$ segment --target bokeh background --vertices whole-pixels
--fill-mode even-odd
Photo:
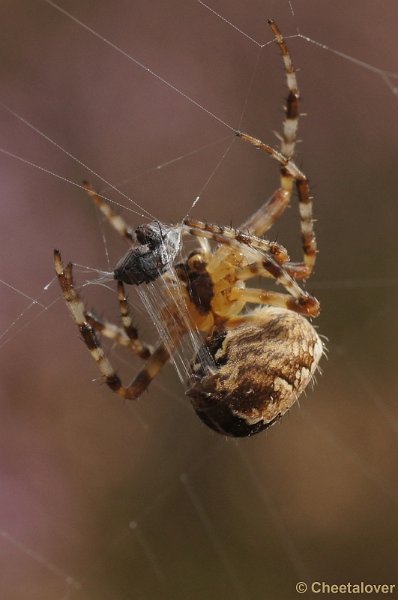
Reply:
[[[44,1],[3,0],[1,4],[1,170],[2,208],[0,224],[1,333],[0,503],[1,597],[8,600],[215,599],[294,599],[296,581],[394,583],[396,578],[397,492],[397,233],[398,207],[396,187],[398,122],[397,5],[394,0],[372,0],[212,1],[211,8],[234,25],[236,29],[196,0],[151,1],[59,0],[60,6],[202,106],[205,111]],[[313,182],[320,254],[315,276],[307,285],[323,302],[318,330],[328,337],[329,360],[322,360],[323,377],[281,423],[259,436],[236,442],[215,434],[197,421],[172,366],[167,367],[142,400],[131,406],[120,401],[100,381],[95,365],[82,344],[53,280],[52,251],[55,246],[78,265],[76,275],[88,305],[116,320],[117,306],[113,291],[86,283],[99,278],[96,269],[109,270],[125,249],[78,187],[18,160],[17,156],[76,183],[88,177],[100,190],[106,187],[90,170],[95,171],[160,220],[174,223],[187,213],[196,195],[201,197],[192,214],[212,222],[238,225],[270,195],[278,183],[277,167],[268,158],[236,139],[222,160],[233,138],[230,127],[239,127],[272,144],[281,125],[285,87],[281,61],[275,44],[259,47],[272,39],[265,21],[273,15],[288,40],[303,96],[298,162]],[[295,203],[272,233],[298,258],[300,254],[297,211]],[[127,354],[108,346],[109,355],[124,375],[132,377],[140,365]],[[127,208],[122,212],[133,225],[143,221],[127,198],[109,189],[103,193]],[[132,292],[131,298],[142,333],[154,340],[153,326]],[[21,119],[42,131],[66,152],[44,139]]]

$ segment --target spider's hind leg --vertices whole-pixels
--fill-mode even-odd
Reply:
[[[149,358],[152,352],[152,348],[147,344],[139,339],[137,330],[132,327],[136,335],[133,337],[127,333],[126,329],[119,326],[101,317],[91,310],[84,312],[88,323],[98,332],[119,345],[125,347],[130,348],[135,355],[143,359]]]
[[[96,363],[108,386],[123,399],[134,400],[139,398],[170,357],[169,351],[163,343],[158,346],[129,386],[124,386],[109,360],[106,356],[93,327],[87,318],[85,307],[74,286],[73,275],[73,268],[71,263],[64,267],[59,250],[54,250],[54,262],[55,268],[65,301],[75,322],[79,329],[83,340]]]
[[[119,281],[117,283],[117,291],[120,313],[124,331],[130,340],[131,346],[137,354],[142,358],[147,359],[152,353],[150,346],[146,344],[139,339],[138,331],[134,325],[125,289],[123,282]]]

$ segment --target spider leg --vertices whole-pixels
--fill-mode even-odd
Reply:
[[[292,194],[289,181],[289,189],[278,188],[273,194],[258,210],[239,226],[239,229],[257,236],[261,236],[265,234],[282,215],[290,202]]]
[[[241,229],[250,231],[259,236],[263,235],[283,213],[290,201],[293,190],[293,184],[295,180],[299,201],[300,223],[304,259],[303,263],[291,263],[291,272],[295,277],[303,279],[308,278],[311,274],[315,263],[317,251],[316,239],[313,226],[312,205],[308,179],[295,164],[292,160],[295,148],[299,118],[299,109],[300,95],[296,75],[286,43],[278,27],[274,21],[270,20],[269,23],[281,52],[284,63],[287,85],[289,91],[286,104],[281,147],[279,152],[267,144],[245,133],[237,132],[238,137],[265,152],[280,164],[281,180],[281,186],[274,194],[257,212],[241,225]]]
[[[265,152],[278,161],[283,169],[287,168],[288,173],[295,178],[300,174],[299,170],[291,161],[294,155],[299,118],[299,108],[300,94],[297,80],[290,54],[284,39],[277,25],[272,19],[268,21],[283,58],[288,90],[288,95],[285,110],[285,118],[283,124],[283,134],[280,152],[247,134],[236,132],[239,137]],[[242,229],[248,228],[258,235],[264,234],[285,209],[289,202],[292,191],[292,182],[288,181],[282,169],[281,175],[281,188],[275,192],[271,200],[267,201],[248,222],[243,225]],[[261,213],[269,214],[268,218]],[[264,221],[260,222],[260,215]]]
[[[83,185],[88,195],[99,209],[113,228],[123,237],[124,237],[129,244],[136,242],[136,238],[135,234],[122,217],[111,209],[108,203],[98,194],[93,186],[86,181],[83,181]]]
[[[316,316],[317,313],[313,314],[311,313],[315,311],[316,306],[313,306],[313,297],[303,292],[305,297],[302,296],[297,300],[290,295],[266,290],[259,288],[232,288],[229,294],[229,299],[232,301],[242,301],[246,303],[264,304],[265,305],[285,308],[304,315]]]
[[[281,165],[281,167],[287,171],[287,174],[294,178],[300,177],[304,175],[293,161],[293,160],[283,155],[282,152],[277,150],[271,146],[267,144],[261,140],[241,131],[236,131],[235,133],[237,137],[248,143],[252,145],[257,149],[263,151]],[[282,184],[282,189],[285,186]],[[283,184],[283,177],[282,182]]]
[[[79,329],[83,340],[95,361],[108,386],[121,397],[130,400],[136,400],[143,393],[170,357],[169,349],[162,343],[157,347],[130,385],[124,386],[104,352],[92,326],[87,320],[84,304],[75,289],[73,279],[72,264],[70,263],[64,268],[59,250],[54,250],[54,262],[55,268],[65,301],[75,322]],[[177,334],[174,343],[178,342],[179,337]]]
[[[240,280],[245,281],[257,276],[261,275],[261,277],[272,278],[271,274],[263,268],[262,261],[256,261],[240,268],[235,271],[235,277]],[[303,263],[284,262],[283,267],[288,274],[296,280],[302,280],[308,278],[308,270],[305,264]]]
[[[188,233],[194,236],[208,238],[225,245],[242,244],[268,255],[268,257],[245,266],[236,272],[237,278],[244,280],[260,275],[266,277],[272,277],[278,280],[296,300],[310,306],[308,313],[306,308],[304,313],[314,316],[319,312],[319,303],[300,288],[293,278],[304,279],[308,277],[308,269],[306,263],[289,263],[289,257],[285,248],[278,243],[268,241],[232,228],[205,223],[191,218],[186,218],[183,223]],[[312,300],[316,301],[316,307],[312,307]],[[306,301],[308,296],[310,300]]]
[[[294,181],[298,193],[301,235],[304,258],[303,263],[297,263],[298,270],[302,273],[302,278],[308,278],[312,272],[315,264],[317,252],[317,245],[314,227],[312,197],[310,193],[309,182],[305,174],[300,171],[292,161],[283,159],[279,162],[284,165],[281,169],[281,186],[267,202],[251,217],[240,227],[260,235],[264,234],[281,215],[289,203],[292,193]],[[281,155],[269,146],[254,138],[245,134],[239,135],[257,148],[264,150],[279,161]]]
[[[310,191],[308,179],[304,175],[304,178],[296,180],[296,186],[298,194],[302,243],[304,258],[304,262],[291,265],[299,269],[305,269],[306,273],[304,278],[308,278],[312,273],[316,260],[316,256],[318,252],[317,247],[316,234],[315,236],[314,226],[312,197]]]
[[[90,326],[105,337],[112,340],[119,345],[124,347],[128,347],[131,345],[131,341],[124,330],[124,329],[116,325],[101,317],[92,311],[90,310],[85,312],[86,319]]]
[[[247,288],[232,288],[231,292],[232,294],[231,299],[242,300],[248,302],[256,302],[286,307],[296,312],[310,316],[316,317],[319,313],[319,302],[311,295],[302,289],[291,275],[285,265],[278,264],[274,257],[269,255],[258,261],[240,269],[235,272],[235,276],[237,280],[246,280],[256,276],[267,277],[272,277],[286,289],[289,295],[282,294]]]
[[[132,347],[136,347],[136,353],[142,358],[149,358],[152,352],[149,346],[139,340],[138,332],[136,328],[133,324],[133,321],[128,302],[123,282],[119,281],[117,283],[117,292],[121,317],[124,330],[131,342]]]
[[[91,311],[87,311],[85,314],[87,321],[91,327],[106,337],[112,340],[116,343],[124,347],[130,348],[134,354],[143,359],[148,359],[152,352],[151,347],[138,339],[138,331],[136,338],[131,338],[124,329],[100,317]]]
[[[278,263],[283,263],[289,261],[289,256],[286,249],[281,245],[276,242],[269,241],[230,227],[224,227],[213,224],[205,223],[189,217],[184,220],[183,224],[189,234],[197,237],[201,237],[211,239],[218,243],[226,245],[238,244],[242,244],[246,246],[272,255]]]
[[[209,238],[224,245],[241,244],[259,251],[265,256],[256,262],[236,270],[234,276],[239,280],[249,279],[256,276],[271,277],[286,288],[290,296],[286,296],[279,294],[275,294],[275,301],[279,303],[283,301],[283,305],[295,311],[311,316],[317,316],[319,312],[319,303],[313,296],[302,290],[292,276],[300,272],[301,265],[297,265],[288,262],[288,256],[286,250],[275,242],[270,242],[228,227],[221,227],[217,225],[204,223],[187,217],[183,223],[191,235]],[[216,270],[212,270],[213,281],[218,280],[216,271],[218,267],[222,272],[224,262],[222,256],[220,266],[216,258],[217,252],[212,259]],[[244,291],[240,291],[242,295],[239,299],[244,300]],[[284,296],[282,301],[280,296]]]
[[[285,110],[285,118],[283,124],[283,134],[281,146],[281,151],[284,156],[289,159],[293,157],[295,148],[299,117],[299,110],[300,94],[297,79],[288,48],[284,39],[277,25],[273,20],[269,20],[268,22],[275,37],[275,39],[280,49],[284,65],[288,90],[287,100]]]

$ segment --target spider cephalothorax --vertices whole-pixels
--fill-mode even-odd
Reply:
[[[123,327],[116,326],[87,311],[74,286],[71,262],[64,268],[59,251],[55,251],[55,267],[65,300],[86,344],[109,387],[121,397],[132,400],[140,396],[178,347],[184,335],[194,332],[193,339],[202,339],[196,346],[186,390],[198,415],[209,427],[224,434],[241,437],[255,434],[277,421],[296,401],[313,377],[323,351],[322,342],[307,318],[319,315],[319,302],[296,282],[311,276],[317,253],[308,180],[293,161],[299,113],[299,91],[289,52],[276,24],[269,21],[283,58],[289,90],[280,151],[249,135],[237,132],[238,137],[267,153],[280,164],[280,186],[268,201],[237,230],[186,218],[181,224],[174,226],[154,222],[140,226],[133,232],[88,183],[84,184],[89,195],[117,232],[128,241],[130,248],[113,271],[118,283],[118,298]],[[154,349],[141,341],[133,324],[123,284],[150,285],[160,279],[165,287],[167,299],[159,308],[159,319],[166,338]],[[263,236],[289,205],[295,186],[298,197],[304,258],[302,262],[291,262],[287,252],[280,244],[265,240]],[[124,386],[102,350],[96,331],[131,349],[147,362],[129,386]],[[195,236],[201,246],[185,260],[175,264],[183,236]],[[270,279],[283,287],[286,293],[246,287],[246,283],[256,277]],[[246,304],[257,304],[258,308],[246,312]],[[216,245],[212,250],[209,239]]]

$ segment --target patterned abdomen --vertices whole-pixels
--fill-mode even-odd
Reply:
[[[296,313],[282,308],[266,307],[229,321],[227,330],[217,332],[198,353],[193,364],[193,383],[187,392],[198,415],[209,427],[230,436],[243,437],[252,435],[271,425],[289,410],[312,379],[323,351],[323,345],[315,330],[307,319]]]

